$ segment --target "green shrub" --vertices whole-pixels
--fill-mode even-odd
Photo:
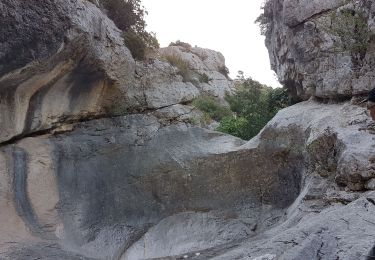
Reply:
[[[118,28],[124,32],[124,42],[131,52],[134,58],[140,60],[144,59],[144,56],[146,48],[159,48],[159,44],[154,33],[146,31],[146,23],[144,18],[147,12],[141,4],[141,0],[90,0],[103,9],[109,18],[115,23]]]
[[[137,34],[131,31],[127,32],[126,32],[123,34],[124,42],[127,47],[130,51],[134,59],[141,60],[143,60],[145,56],[146,49],[146,45],[142,38]]]
[[[247,130],[251,129],[251,127],[249,127],[249,123],[247,119],[243,117],[235,117],[231,116],[233,117],[226,117],[221,121],[219,127],[215,130],[225,133],[238,137],[245,140],[248,140],[257,134]]]
[[[184,82],[187,82],[191,80],[191,72],[189,68],[189,63],[181,58],[180,56],[174,54],[172,55],[166,55],[165,58],[170,64],[178,69],[178,74],[182,76]]]
[[[255,136],[279,110],[292,104],[290,99],[285,89],[279,88],[273,89],[262,84],[250,78],[246,78],[239,76],[241,80],[234,95],[225,97],[230,106],[230,110],[237,116],[227,117],[223,118],[220,122],[220,125],[217,130],[248,140]]]
[[[221,120],[225,117],[231,116],[233,114],[232,113],[228,107],[221,106],[218,101],[213,98],[214,97],[205,96],[201,96],[194,100],[192,104],[211,118],[216,121],[220,121]]]
[[[225,97],[230,106],[229,108],[221,105],[215,98],[208,96],[202,96],[194,100],[192,104],[204,113],[204,124],[210,123],[210,118],[221,123],[216,130],[236,136],[243,139],[248,140],[255,136],[279,110],[292,104],[291,100],[288,95],[285,89],[279,88],[273,89],[262,84],[250,78],[245,78],[242,73],[242,77],[239,75],[240,80],[237,85],[237,90],[234,95]]]
[[[175,41],[177,42],[172,42],[168,45],[171,46],[180,46],[186,49],[191,49],[192,47],[189,43],[183,42],[179,40]]]
[[[285,108],[293,104],[292,98],[288,95],[287,90],[283,88],[276,88],[271,90],[270,90],[268,94],[268,108],[269,112],[272,117],[281,109]]]

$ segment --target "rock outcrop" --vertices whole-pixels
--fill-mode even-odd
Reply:
[[[374,45],[373,36],[375,32],[374,21],[374,14],[375,6],[373,1],[362,0],[358,1],[333,0],[325,1],[316,0],[312,1],[278,0],[268,0],[265,5],[263,22],[266,29],[266,44],[268,48],[272,67],[278,75],[279,80],[297,96],[305,100],[312,96],[327,99],[347,99],[355,95],[365,94],[373,88],[374,76]]]
[[[311,101],[301,103],[280,112],[255,139],[237,148],[242,153],[255,159],[247,161],[248,170],[247,175],[256,176],[261,173],[260,179],[252,180],[252,184],[248,186],[250,192],[251,187],[260,187],[261,194],[262,213],[257,216],[251,215],[259,210],[256,206],[248,210],[248,201],[234,215],[228,216],[231,226],[226,226],[228,222],[217,221],[217,211],[212,211],[202,214],[189,212],[168,217],[149,230],[137,243],[130,247],[122,259],[139,259],[175,255],[191,251],[187,255],[195,259],[257,259],[268,255],[272,259],[361,259],[365,256],[375,241],[374,191],[365,191],[365,184],[373,181],[375,177],[373,161],[374,135],[366,129],[370,120],[365,113],[365,109],[348,103],[325,105]],[[287,187],[289,195],[293,193],[298,185],[299,194],[291,206],[275,205],[271,198],[282,201],[285,197],[277,195],[271,190],[275,185],[283,189]],[[259,180],[269,180],[265,191]],[[247,225],[251,232],[237,223],[238,219]],[[274,170],[278,171],[277,181],[271,177]],[[224,240],[221,236],[228,233],[230,239]],[[220,246],[215,245],[214,240],[220,240]],[[232,160],[227,161],[238,165],[242,164]],[[236,237],[230,236],[231,231],[235,233]],[[237,153],[234,158],[240,158]],[[242,236],[244,232],[248,235]]]
[[[0,142],[57,127],[62,123],[73,122],[103,116],[124,90],[125,86],[130,85],[134,76],[135,63],[129,51],[124,45],[119,31],[114,25],[102,12],[89,2],[48,0],[38,4],[22,1],[8,1],[1,3],[2,16],[0,61],[1,65],[0,76],[0,120],[2,127],[0,135]]]
[[[228,70],[225,65],[225,61],[224,56],[220,53],[215,51],[197,47],[181,46],[170,46],[165,48],[160,49],[161,56],[167,59],[171,57],[176,57],[180,58],[182,62],[186,62],[191,71],[189,76],[191,81],[195,83],[200,91],[205,94],[223,99],[226,94],[231,94],[234,89],[234,83],[228,80]]]
[[[373,128],[364,108],[347,102],[326,104],[311,100],[283,110],[250,142],[193,125],[192,119],[202,115],[189,103],[199,95],[212,95],[220,100],[233,89],[233,84],[225,75],[224,58],[220,53],[196,47],[172,46],[159,50],[154,57],[142,62],[134,61],[123,42],[118,29],[94,4],[79,0],[50,0],[27,3],[22,0],[14,0],[0,3],[2,26],[0,32],[0,94],[0,259],[122,259],[130,260],[155,258],[164,259],[325,259],[360,259],[368,253],[375,240],[375,168]],[[341,4],[334,1],[313,1],[305,4],[285,1],[285,23],[274,22],[274,27],[297,26],[308,17],[312,19]],[[341,97],[337,92],[330,92],[329,97]],[[297,72],[290,67],[284,67],[292,74]],[[293,5],[298,14],[289,13]],[[14,47],[19,49],[18,55],[14,57]],[[271,1],[275,7],[282,1]],[[351,91],[348,96],[359,94]]]
[[[225,66],[224,58],[220,53],[202,48],[180,51],[174,55],[189,63],[188,73],[191,73],[189,81],[184,80],[177,67],[170,64],[165,58],[153,59],[146,63],[134,61],[129,51],[124,45],[121,33],[109,19],[95,6],[88,1],[74,0],[70,1],[56,0],[49,0],[37,5],[20,1],[9,1],[0,4],[3,15],[2,19],[0,61],[0,120],[2,127],[0,134],[0,142],[21,138],[32,134],[58,128],[64,124],[105,117],[109,115],[121,115],[149,110],[154,110],[182,103],[187,104],[200,95],[207,94],[223,99],[226,93],[231,93],[234,84],[218,71]],[[199,78],[206,74],[205,82]],[[175,49],[180,47],[170,47],[163,50]]]

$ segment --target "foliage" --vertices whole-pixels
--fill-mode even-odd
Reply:
[[[274,116],[279,110],[287,107],[293,104],[292,98],[290,97],[285,89],[281,88],[277,88],[270,90],[268,94],[268,110],[270,113],[270,115]]]
[[[200,110],[204,112],[204,121],[208,123],[211,119],[221,122],[217,130],[226,133],[236,136],[243,139],[248,140],[258,134],[261,129],[265,126],[270,119],[272,119],[279,110],[293,104],[285,89],[279,88],[273,89],[250,78],[245,78],[244,74],[240,71],[236,81],[236,92],[232,95],[227,95],[226,100],[229,104],[229,108],[222,105],[213,97],[205,96],[201,96],[193,101],[193,105]]]
[[[269,5],[271,4],[271,1],[267,0],[262,7],[262,13],[259,15],[255,21],[255,23],[259,25],[261,35],[267,36],[266,35],[271,31],[272,25],[272,20],[273,18],[272,9]]]
[[[273,89],[262,84],[250,78],[244,78],[243,73],[238,76],[238,81],[237,90],[235,94],[231,96],[227,96],[226,99],[230,105],[230,108],[234,115],[225,118],[220,122],[220,126],[217,130],[248,140],[258,134],[259,132],[267,123],[279,110],[292,104],[291,100],[288,95],[285,89],[279,88]]]
[[[125,32],[123,36],[125,44],[130,51],[134,59],[141,60],[145,57],[146,45],[142,38],[137,34],[131,31],[130,31],[126,33]]]
[[[226,117],[221,121],[219,127],[215,130],[222,132],[230,134],[241,138],[247,140],[251,139],[251,137],[256,135],[256,133],[254,133],[247,131],[252,127],[249,127],[249,122],[246,118],[242,117],[236,117],[232,116],[230,117]]]
[[[219,102],[212,97],[208,96],[201,96],[194,100],[192,104],[197,108],[206,114],[205,115],[205,116],[207,120],[207,116],[212,119],[216,121],[219,121],[226,117],[228,117],[232,115],[232,113],[228,107],[225,107],[219,104]]]
[[[105,10],[109,18],[113,20],[117,27],[123,31],[124,40],[125,44],[130,50],[134,58],[139,59],[139,60],[143,59],[147,48],[159,48],[159,44],[154,33],[146,32],[146,23],[144,19],[145,15],[147,15],[147,12],[141,4],[141,0],[90,0],[96,4],[100,3],[99,4],[100,7]]]
[[[269,90],[262,85],[260,83],[249,78],[240,85],[235,95],[226,97],[226,99],[230,105],[231,110],[239,117],[225,122],[227,124],[225,128],[221,127],[223,131],[229,129],[232,133],[234,130],[242,135],[239,136],[244,139],[249,139],[257,134],[272,117],[269,111],[268,94]],[[228,128],[228,123],[233,123],[234,125]],[[236,129],[238,127],[241,129]]]
[[[137,33],[141,33],[144,32],[146,25],[144,17],[147,13],[142,5],[140,0],[99,0],[102,7],[107,10],[107,15],[111,18],[118,28],[126,32],[131,30]]]
[[[191,49],[192,47],[189,43],[183,42],[179,40],[175,41],[177,42],[172,42],[168,45],[171,46],[179,46],[183,47],[187,49]]]
[[[191,73],[189,67],[189,63],[181,58],[179,55],[173,54],[171,55],[166,55],[165,58],[171,65],[176,67],[178,70],[179,76],[180,74],[183,78],[184,83],[185,82],[190,81],[190,79]]]
[[[259,25],[261,35],[265,36],[269,30],[269,22],[268,18],[263,14],[265,13],[261,13],[257,18],[255,21],[255,23]]]

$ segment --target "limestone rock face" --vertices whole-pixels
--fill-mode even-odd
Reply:
[[[211,50],[198,47],[178,46],[170,46],[165,48],[160,49],[161,56],[167,59],[170,57],[174,57],[187,63],[188,67],[191,71],[191,75],[187,75],[190,79],[197,87],[201,91],[207,95],[218,97],[222,99],[225,97],[225,94],[231,94],[234,89],[234,83],[230,80],[228,80],[227,69],[225,65],[225,58],[221,53]]]
[[[310,1],[306,0],[286,0],[282,2],[283,6],[283,18],[285,25],[290,26],[288,27],[293,27],[305,22],[312,17],[317,14],[322,13],[335,8],[345,3],[345,1],[339,0],[332,0],[328,1],[320,0],[314,0]]]
[[[123,117],[106,118],[75,124],[71,131],[26,138],[0,148],[1,172],[1,206],[7,210],[0,211],[1,233],[10,235],[1,238],[4,242],[12,240],[12,246],[5,247],[1,256],[7,259],[22,259],[29,251],[45,256],[52,253],[47,250],[35,250],[58,242],[63,249],[55,248],[57,255],[98,259],[143,259],[172,256],[177,259],[180,254],[194,256],[198,252],[200,259],[251,259],[265,255],[274,255],[279,259],[301,259],[305,256],[321,255],[321,259],[356,259],[367,252],[375,239],[374,194],[366,191],[374,178],[372,169],[374,136],[367,129],[369,121],[364,108],[348,104],[325,105],[315,102],[305,102],[283,110],[273,119],[257,137],[247,143],[239,139],[189,125],[181,121],[162,121],[150,114],[136,114]]]
[[[196,259],[279,259],[295,260],[306,259],[360,259],[369,252],[375,238],[375,197],[374,193],[375,167],[373,126],[364,108],[348,103],[326,104],[313,101],[303,102],[283,110],[253,139],[247,142],[231,136],[198,127],[193,121],[202,115],[189,103],[200,95],[211,95],[221,99],[232,90],[232,81],[226,78],[224,58],[217,52],[195,47],[171,46],[159,51],[159,57],[140,62],[133,60],[116,27],[94,4],[79,0],[59,0],[31,1],[11,0],[0,3],[0,146],[0,259],[11,260],[38,259],[127,259],[179,259],[189,257]],[[309,1],[270,1],[274,10],[284,10],[279,33],[294,32],[305,21],[318,18],[328,10],[340,6],[341,2]],[[290,67],[279,67],[286,70],[289,83],[295,70]],[[187,75],[173,60],[187,65]],[[337,91],[330,91],[333,97],[340,97]],[[323,56],[330,60],[333,56]]]
[[[137,68],[136,72],[137,78],[137,82],[135,86],[128,95],[137,100],[141,100],[139,103],[141,108],[150,109],[158,109],[167,107],[182,103],[189,103],[201,94],[198,88],[191,82],[183,80],[174,67],[171,66],[168,62],[156,59],[148,63],[137,62]]]
[[[350,1],[334,0],[324,1],[268,0],[265,6],[264,14],[266,18],[266,45],[269,51],[272,69],[276,72],[281,83],[302,99],[307,99],[311,96],[331,99],[346,98],[367,93],[372,88],[375,75],[373,70],[374,62],[373,50],[375,46],[372,35],[374,34],[374,18],[373,14],[375,6],[373,2],[365,0],[357,1]],[[351,16],[339,16],[343,12],[350,12]],[[340,19],[335,19],[335,15]]]
[[[49,0],[36,3],[15,0],[2,2],[0,7],[2,11],[0,39],[0,118],[1,126],[0,141],[6,141],[15,137],[26,135],[58,126],[61,122],[81,120],[105,115],[109,107],[131,82],[134,74],[135,64],[128,49],[124,45],[119,31],[114,25],[102,12],[89,2],[74,0],[70,1],[58,0]]]
[[[217,52],[199,48],[194,48],[185,53],[188,57],[198,58],[196,62],[191,62],[190,70],[196,74],[190,80],[184,80],[178,73],[177,69],[162,58],[151,59],[147,62],[135,62],[125,46],[120,32],[111,21],[94,5],[87,1],[75,0],[68,1],[58,0],[48,0],[36,4],[24,3],[20,0],[1,2],[0,9],[3,13],[0,40],[0,121],[2,126],[0,134],[0,142],[6,141],[61,127],[65,124],[86,120],[158,109],[182,103],[187,104],[200,95],[209,94],[223,99],[224,95],[232,91],[233,82],[218,71],[225,66],[223,56]],[[206,74],[205,82],[199,81],[199,76]]]
[[[244,206],[238,215],[217,223],[215,228],[210,227],[216,212],[212,211],[203,217],[200,213],[179,214],[165,219],[151,229],[125,252],[122,259],[148,258],[175,255],[174,259],[180,259],[186,256],[201,259],[315,259],[318,255],[319,259],[359,259],[367,254],[375,240],[374,229],[374,192],[370,192],[375,175],[373,174],[374,136],[367,127],[370,121],[363,108],[348,103],[325,105],[315,102],[305,102],[280,111],[277,115],[256,138],[240,147],[245,150],[255,150],[257,155],[256,162],[251,161],[248,167],[250,176],[258,171],[258,166],[264,164],[281,169],[275,162],[280,158],[286,162],[298,151],[302,168],[298,168],[302,186],[299,195],[292,205],[280,211],[274,209],[265,213],[256,222]],[[234,230],[235,236],[227,235],[231,238],[227,242],[221,241],[219,246],[212,242],[216,239],[220,241],[221,235]],[[232,227],[216,234],[210,232],[221,229],[230,221]],[[246,225],[235,222],[239,219]],[[263,206],[270,205],[263,200]]]
[[[299,147],[290,151],[290,160],[286,165],[278,151],[275,151],[273,164],[259,164],[254,172],[245,170],[248,165],[255,165],[260,159],[258,155],[261,147],[253,149],[241,148],[244,142],[239,139],[203,129],[188,127],[184,124],[165,126],[160,125],[155,117],[143,115],[131,116],[96,120],[76,125],[72,132],[48,136],[26,138],[16,144],[6,146],[0,151],[7,170],[2,171],[3,177],[13,176],[14,182],[2,183],[10,190],[1,196],[6,204],[13,195],[15,200],[15,209],[25,224],[33,234],[44,238],[57,239],[67,248],[87,256],[107,259],[121,253],[122,246],[133,242],[142,236],[149,228],[165,218],[163,229],[168,228],[170,221],[168,217],[178,213],[182,214],[171,218],[179,231],[175,236],[187,231],[185,226],[178,227],[180,217],[198,229],[194,233],[203,239],[211,234],[221,233],[220,237],[214,238],[210,243],[213,247],[231,239],[243,238],[252,233],[250,225],[256,225],[258,214],[281,214],[283,208],[291,204],[298,195],[300,187],[300,177],[298,173],[302,165]],[[161,256],[183,252],[182,250],[191,250],[191,246],[182,246],[179,250],[149,253],[146,257]],[[203,231],[196,225],[209,216],[212,226]],[[225,231],[236,224],[241,233]],[[191,245],[195,245],[195,236],[187,234],[187,239],[191,239]],[[260,203],[267,203],[270,207],[263,210]],[[241,219],[246,216],[250,224],[244,224]],[[201,241],[199,248],[205,249],[206,245]],[[42,178],[43,182],[38,185],[37,178]],[[267,224],[258,223],[259,228]],[[268,177],[263,179],[265,172]]]

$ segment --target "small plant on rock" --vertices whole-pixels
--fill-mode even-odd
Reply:
[[[191,49],[192,47],[189,43],[183,42],[179,40],[175,41],[177,42],[172,42],[168,45],[171,46],[180,46],[186,49]]]
[[[165,58],[170,64],[178,69],[178,74],[182,76],[184,82],[187,82],[191,80],[191,72],[189,68],[189,63],[181,58],[179,55],[171,54],[173,55],[166,55]]]
[[[343,51],[348,51],[357,53],[361,52],[366,51],[369,43],[370,37],[370,31],[368,27],[368,23],[366,18],[360,13],[353,10],[345,9],[336,12],[332,12],[331,17],[331,23],[328,29],[329,32],[339,37],[342,43],[341,47]]]

